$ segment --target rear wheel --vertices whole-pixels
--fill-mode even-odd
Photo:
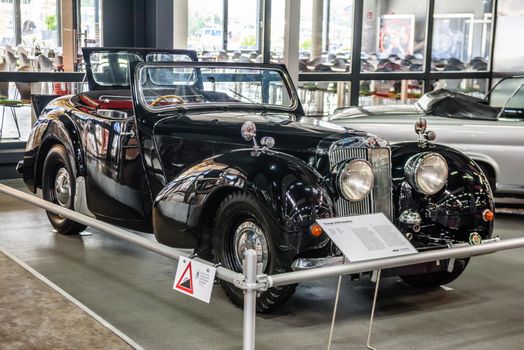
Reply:
[[[245,252],[250,249],[254,249],[257,253],[258,262],[263,264],[264,272],[268,274],[280,273],[290,271],[290,267],[280,262],[276,255],[276,250],[271,239],[271,233],[279,229],[256,199],[248,194],[238,192],[227,196],[218,209],[216,215],[214,227],[214,244],[215,254],[219,262],[226,268],[239,272],[243,270],[242,264]],[[295,292],[296,284],[279,287],[273,287],[261,293],[257,299],[257,311],[261,313],[270,313],[288,301]],[[243,306],[243,291],[235,287],[230,283],[221,280],[222,287],[233,303],[239,306]]]
[[[55,145],[49,151],[44,162],[42,180],[42,188],[43,198],[48,201],[68,209],[74,210],[74,198],[76,191],[76,179],[73,168],[66,151],[62,145]],[[86,227],[86,226],[48,211],[47,215],[51,224],[59,233],[71,235],[81,233]]]
[[[456,279],[463,273],[467,266],[469,262],[469,258],[465,259],[457,259],[454,264],[454,268],[452,272],[446,271],[448,270],[422,274],[411,275],[401,276],[401,277],[406,283],[412,286],[422,288],[436,288],[442,285],[450,283]]]

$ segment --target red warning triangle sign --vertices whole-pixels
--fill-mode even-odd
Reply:
[[[177,283],[175,288],[186,292],[192,295],[193,295],[193,279],[191,261],[190,261],[186,267],[179,280]]]

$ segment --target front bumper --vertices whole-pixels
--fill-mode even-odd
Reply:
[[[389,269],[386,270],[385,276],[393,276],[415,274],[435,272],[445,270],[452,271],[454,264],[449,264],[449,259],[446,260],[429,262],[420,264]],[[340,265],[346,263],[351,263],[341,255],[339,256],[331,256],[316,258],[299,258],[294,261],[291,267],[295,271],[306,270],[330,266]],[[468,246],[477,244],[465,243],[460,243],[456,244],[452,244],[448,245],[448,248],[455,248]],[[500,241],[499,237],[483,240],[480,244],[486,244]]]

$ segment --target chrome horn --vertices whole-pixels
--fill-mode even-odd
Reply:
[[[253,148],[255,152],[260,151],[266,151],[274,147],[275,143],[275,139],[270,136],[264,136],[260,141],[260,143],[263,147],[260,149],[257,143],[256,138],[256,124],[251,121],[247,121],[242,124],[241,130],[241,136],[247,141],[253,141]]]
[[[419,137],[419,146],[424,147],[430,142],[428,141],[432,141],[436,139],[436,132],[435,132],[431,130],[427,130],[427,120],[423,118],[419,118],[415,123],[415,127],[414,128]]]

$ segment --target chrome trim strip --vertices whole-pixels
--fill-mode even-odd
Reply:
[[[330,266],[339,265],[343,264],[344,260],[344,256],[329,256],[322,258],[300,258],[294,261],[291,267],[293,271],[298,271],[312,269],[322,267]]]
[[[374,208],[374,212],[381,212],[392,221],[393,216],[392,199],[392,183],[391,162],[390,149],[386,148],[368,149],[369,161],[371,163],[374,170],[376,179],[374,188],[372,192]]]

